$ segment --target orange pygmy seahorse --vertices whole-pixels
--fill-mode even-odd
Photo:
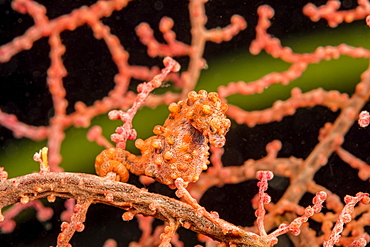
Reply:
[[[163,126],[158,125],[154,127],[153,132],[155,135],[145,140],[137,139],[135,145],[141,152],[141,156],[137,156],[125,150],[117,148],[110,148],[103,151],[96,157],[95,168],[98,175],[105,176],[110,172],[115,172],[118,180],[125,182],[129,179],[129,172],[138,175],[145,175],[151,177],[160,182],[167,185],[171,188],[175,188],[174,181],[178,178],[183,178],[185,188],[189,182],[197,181],[201,172],[207,169],[209,152],[208,142],[211,146],[222,147],[225,143],[225,136],[230,127],[230,120],[226,118],[227,105],[222,103],[217,93],[212,92],[208,93],[204,90],[200,90],[199,93],[193,91],[188,93],[188,98],[177,103],[171,103],[168,108],[170,113]]]

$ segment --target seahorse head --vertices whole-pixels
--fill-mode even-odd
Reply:
[[[217,93],[214,92],[208,93],[204,90],[201,90],[197,93],[194,91],[189,92],[188,97],[185,101],[172,105],[172,107],[177,108],[177,110],[183,111],[186,115],[186,117],[193,127],[202,133],[208,140],[211,145],[217,147],[222,147],[225,143],[225,136],[230,127],[231,123],[229,119],[227,119],[225,113],[228,107],[227,104],[223,104],[220,99]],[[171,105],[169,106],[170,110],[171,110]]]

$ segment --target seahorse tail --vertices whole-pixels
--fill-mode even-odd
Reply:
[[[129,178],[129,172],[126,167],[125,165],[127,157],[128,152],[124,150],[117,148],[110,148],[101,152],[96,158],[95,163],[95,167],[96,173],[100,176],[106,176],[109,172],[113,172],[117,174],[117,180],[121,181],[122,182],[127,182]]]

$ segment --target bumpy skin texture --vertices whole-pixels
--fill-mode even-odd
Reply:
[[[105,150],[97,156],[95,166],[97,174],[104,177],[109,172],[115,172],[119,180],[125,183],[128,179],[128,171],[137,175],[145,175],[151,177],[160,182],[167,185],[171,188],[175,188],[174,181],[178,178],[183,178],[185,187],[190,182],[197,181],[201,172],[207,169],[209,152],[209,148],[208,143],[216,147],[222,147],[225,143],[225,136],[230,126],[230,120],[226,118],[227,105],[222,103],[217,93],[210,93],[202,90],[197,93],[193,91],[189,93],[186,100],[175,103],[169,105],[170,114],[163,126],[158,125],[154,127],[153,131],[155,135],[145,140],[137,139],[135,145],[141,152],[142,156],[136,156],[125,150],[117,148],[111,148]]]

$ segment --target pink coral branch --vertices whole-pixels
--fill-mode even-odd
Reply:
[[[110,111],[108,115],[110,120],[120,119],[124,122],[123,126],[116,128],[116,134],[111,134],[111,140],[116,143],[116,147],[119,148],[125,149],[127,139],[132,140],[136,139],[136,131],[132,127],[132,121],[137,111],[144,103],[152,90],[161,86],[163,82],[167,75],[171,72],[178,72],[180,69],[180,65],[176,61],[169,57],[167,57],[162,61],[166,67],[162,69],[161,73],[157,75],[150,81],[146,83],[139,84],[138,89],[139,94],[138,94],[134,103],[132,107],[126,112],[116,110]]]
[[[112,0],[110,1],[99,1],[95,4],[89,7],[82,7],[79,9],[75,10],[70,14],[62,16],[47,22],[43,21],[42,25],[36,25],[28,29],[25,34],[15,39],[11,42],[0,47],[0,62],[4,62],[9,61],[12,56],[23,50],[27,50],[32,48],[33,43],[43,37],[48,36],[53,32],[56,33],[60,33],[65,30],[73,30],[82,25],[88,22],[91,15],[100,18],[111,15],[114,10],[122,9],[130,0],[119,1],[117,0]],[[38,20],[42,20],[45,13],[43,9],[38,3],[31,0],[16,0],[13,5],[13,8],[22,13],[26,13],[28,12],[33,15],[34,19]],[[37,24],[41,24],[41,22],[37,21]]]
[[[346,204],[343,209],[333,229],[328,241],[325,241],[323,246],[326,247],[333,247],[334,245],[335,244],[339,242],[340,235],[343,230],[343,225],[351,221],[352,214],[354,210],[354,206],[359,202],[361,201],[363,203],[368,204],[370,201],[369,194],[360,192],[354,197],[350,196],[346,196],[344,200]],[[366,244],[366,240],[365,242],[357,240],[352,246],[360,246],[364,247]]]
[[[266,212],[264,208],[264,205],[270,203],[271,199],[271,197],[266,193],[264,192],[266,191],[268,186],[268,182],[267,181],[272,179],[273,177],[273,173],[269,171],[259,171],[256,176],[258,180],[260,180],[257,185],[259,187],[259,191],[258,208],[255,213],[255,214],[257,218],[257,225],[259,232],[260,236],[265,236],[267,235],[263,224],[264,222],[264,217]]]
[[[291,92],[291,97],[284,101],[279,100],[274,103],[272,107],[259,111],[253,111],[249,112],[245,111],[238,107],[233,105],[229,105],[229,109],[227,114],[230,118],[235,119],[236,122],[240,124],[246,124],[251,127],[255,126],[257,124],[262,124],[269,123],[275,121],[281,121],[285,117],[294,114],[298,108],[308,107],[312,107],[318,105],[322,105],[327,107],[334,111],[344,107],[348,100],[348,94],[341,94],[337,91],[326,91],[320,88],[308,92],[302,93],[299,88],[294,88]]]
[[[6,113],[0,110],[0,124],[5,127],[12,131],[14,136],[18,138],[25,137],[35,140],[42,140],[46,138],[48,136],[49,132],[49,127],[41,126],[37,126],[39,127],[28,125],[20,121],[19,121],[15,115]]]
[[[368,1],[358,0],[358,5],[355,9],[349,10],[339,10],[341,5],[341,1],[335,0],[330,0],[324,5],[317,7],[311,3],[307,4],[303,9],[303,13],[307,16],[313,21],[317,22],[321,19],[326,19],[330,27],[335,27],[339,24],[345,22],[349,23],[359,19],[363,19],[370,14],[370,5]]]
[[[14,220],[13,219],[21,212],[29,208],[34,208],[37,212],[37,218],[41,221],[45,221],[49,220],[52,216],[53,215],[53,211],[54,210],[49,207],[45,207],[40,201],[35,200],[24,204],[20,203],[15,204],[14,206],[9,209],[2,215],[1,216],[2,219],[0,224],[0,228],[3,233],[9,233],[13,231],[16,226],[16,224]]]
[[[349,152],[342,148],[338,148],[336,151],[336,152],[341,159],[347,163],[352,167],[358,170],[358,175],[360,179],[364,180],[364,181],[369,179],[370,177],[370,166],[365,162],[355,156]]]
[[[322,204],[325,200],[327,196],[325,192],[318,192],[313,199],[314,206],[308,206],[304,211],[304,215],[295,219],[289,224],[282,224],[278,227],[279,228],[268,235],[271,239],[276,240],[277,242],[276,237],[288,232],[290,232],[295,235],[298,235],[300,232],[300,228],[303,223],[307,221],[309,217],[313,216],[314,213],[318,213],[320,212],[322,208]]]
[[[145,230],[139,244],[168,246],[172,243],[183,244],[177,240],[176,230],[180,226],[204,234],[220,242],[220,246],[246,246],[261,247],[275,245],[277,236],[289,232],[296,234],[301,233],[300,238],[292,238],[294,245],[305,243],[311,247],[319,244],[329,237],[333,223],[339,214],[338,221],[325,245],[332,246],[339,243],[351,246],[364,246],[369,239],[363,227],[369,223],[369,208],[363,205],[353,208],[359,200],[368,201],[367,194],[359,194],[355,197],[347,197],[344,208],[337,195],[315,182],[313,178],[334,152],[344,161],[359,171],[358,176],[365,181],[369,178],[368,163],[341,148],[346,133],[357,120],[361,127],[366,127],[370,121],[367,111],[360,112],[370,95],[370,68],[365,71],[352,96],[333,91],[318,89],[303,93],[298,89],[293,89],[290,99],[275,102],[271,108],[259,111],[246,112],[231,104],[227,114],[239,123],[251,126],[279,121],[295,113],[298,108],[322,105],[333,111],[340,109],[340,114],[333,124],[327,123],[321,128],[317,144],[309,155],[303,159],[293,157],[283,158],[278,156],[284,144],[276,139],[266,146],[267,154],[264,158],[257,160],[248,159],[242,166],[224,166],[221,157],[224,150],[212,149],[211,159],[213,167],[201,174],[196,184],[190,184],[187,191],[183,180],[176,178],[177,195],[186,199],[188,204],[153,193],[149,193],[130,185],[109,180],[114,174],[108,173],[106,178],[83,174],[49,172],[41,155],[34,156],[41,166],[41,172],[7,180],[7,173],[0,167],[0,207],[18,203],[0,217],[3,221],[3,229],[12,230],[15,225],[12,212],[16,214],[31,205],[40,212],[47,211],[44,216],[37,214],[41,221],[52,215],[35,199],[46,197],[51,203],[58,196],[64,198],[74,198],[67,201],[68,210],[61,215],[71,219],[69,223],[63,222],[58,239],[58,246],[68,246],[75,231],[83,231],[86,213],[91,203],[103,203],[127,210],[122,216],[124,220],[130,220],[137,214],[152,216],[167,221],[166,226],[157,227],[152,234],[149,225],[153,219],[142,221],[140,227]],[[36,140],[48,138],[50,153],[49,159],[52,171],[59,171],[60,148],[64,138],[64,130],[70,126],[88,127],[93,117],[116,108],[123,110],[110,112],[113,119],[121,119],[124,123],[111,138],[123,149],[127,139],[136,139],[136,134],[131,121],[142,104],[153,107],[163,104],[167,105],[184,98],[196,86],[201,70],[208,66],[204,58],[204,49],[207,41],[217,43],[230,40],[246,27],[246,22],[242,16],[232,15],[229,26],[207,29],[206,0],[190,0],[189,5],[191,42],[188,44],[178,39],[174,28],[178,24],[166,16],[159,22],[159,30],[166,44],[157,41],[153,29],[146,23],[137,26],[136,31],[142,43],[147,46],[148,56],[189,56],[189,64],[182,73],[168,73],[179,70],[179,65],[170,58],[165,58],[165,69],[161,71],[156,67],[151,68],[129,64],[129,52],[102,18],[110,16],[116,10],[120,10],[128,5],[129,0],[101,0],[88,7],[81,7],[68,14],[49,20],[44,6],[31,0],[13,0],[12,5],[17,12],[30,15],[35,23],[24,34],[0,47],[0,62],[6,62],[22,51],[31,49],[34,43],[44,37],[49,37],[51,65],[48,70],[47,81],[52,98],[55,115],[50,120],[49,126],[34,127],[21,122],[13,115],[0,111],[0,124],[11,130],[16,137],[25,137]],[[65,48],[60,37],[62,32],[75,30],[84,24],[90,27],[96,39],[101,39],[106,45],[118,70],[114,78],[114,87],[107,96],[88,106],[81,102],[76,103],[74,113],[67,114],[66,90],[62,80],[68,74],[63,62]],[[271,72],[252,82],[239,81],[230,83],[217,89],[222,101],[234,94],[246,95],[260,93],[272,85],[280,83],[285,85],[301,77],[309,65],[346,56],[353,58],[370,58],[370,49],[342,44],[335,46],[318,47],[310,52],[299,54],[268,33],[275,12],[271,7],[264,5],[257,8],[258,20],[255,39],[250,46],[250,52],[255,55],[264,50],[270,55],[290,64],[287,70],[280,72]],[[221,186],[228,183],[238,183],[254,178],[259,170],[259,197],[256,213],[257,218],[256,225],[261,235],[253,234],[220,219],[217,212],[208,212],[196,201],[212,186]],[[307,5],[302,11],[314,21],[324,18],[333,27],[343,22],[365,19],[369,24],[370,5],[368,1],[359,0],[357,7],[351,10],[340,10],[340,1],[333,0],[322,6]],[[266,192],[268,180],[272,178],[272,173],[288,178],[290,183],[284,194],[275,204],[269,203],[270,199]],[[299,203],[305,193],[316,193],[323,190],[329,195],[325,206],[334,213],[320,213],[324,192],[317,193],[312,207],[303,208]],[[152,90],[162,85],[165,79],[170,79],[181,91],[149,96]],[[92,128],[87,137],[108,148],[113,146],[101,135],[101,128]],[[322,223],[322,236],[315,236],[305,223],[310,216],[312,220]],[[188,144],[196,143],[203,135],[196,138],[184,137],[176,159],[181,159]],[[139,85],[137,94],[127,90],[131,79],[150,81]],[[203,107],[201,113],[186,115],[187,119],[197,119],[200,115],[209,113],[211,108]],[[218,123],[211,118],[213,125],[207,126],[207,132],[214,132]],[[149,145],[155,149],[156,154],[161,154],[160,145],[156,142]],[[192,156],[209,155],[206,151],[195,150]],[[280,225],[278,229],[268,236],[266,232]],[[168,136],[165,144],[172,145],[174,141]],[[279,225],[287,218],[292,224]],[[344,223],[356,217],[356,219],[344,227]],[[170,151],[165,157],[172,159]],[[170,110],[179,107],[171,104]],[[161,239],[154,239],[162,233]],[[185,171],[187,163],[181,169]],[[295,219],[297,213],[302,216]]]

